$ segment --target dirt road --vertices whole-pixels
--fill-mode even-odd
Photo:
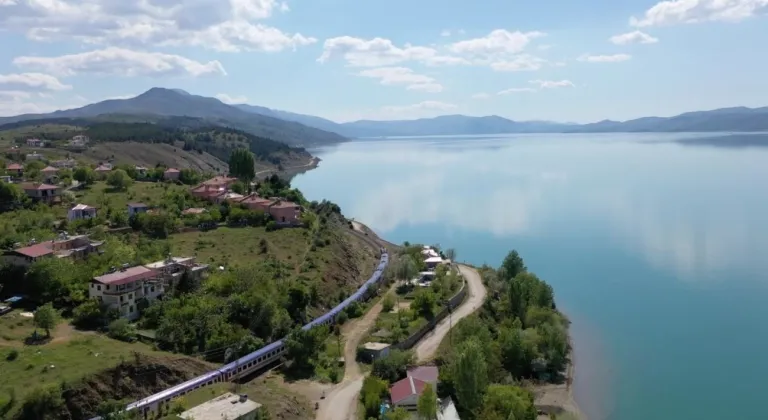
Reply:
[[[356,420],[357,398],[362,387],[364,376],[356,360],[356,350],[362,339],[364,339],[367,332],[374,324],[382,310],[382,304],[381,299],[361,318],[348,323],[342,333],[346,340],[344,349],[345,367],[344,380],[334,388],[321,402],[315,420]],[[388,291],[381,295],[386,295]]]
[[[440,344],[449,332],[451,324],[455,325],[459,320],[469,315],[479,308],[484,302],[487,292],[482,282],[480,274],[473,268],[462,264],[458,264],[458,268],[467,282],[469,296],[453,312],[452,317],[447,317],[437,325],[432,333],[428,333],[413,349],[419,362],[429,361],[433,358]]]

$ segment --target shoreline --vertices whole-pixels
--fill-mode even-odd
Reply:
[[[578,405],[574,396],[573,385],[575,381],[575,354],[572,335],[569,327],[568,342],[570,349],[569,355],[570,359],[565,375],[565,381],[560,384],[533,385],[534,399],[534,403],[537,409],[541,409],[548,414],[541,414],[536,418],[539,420],[549,420],[549,411],[554,412],[558,417],[570,414],[571,417],[564,417],[569,420],[588,420]],[[399,248],[400,246],[388,241],[380,236],[368,226],[361,222],[350,218],[355,229],[359,231],[389,247]]]

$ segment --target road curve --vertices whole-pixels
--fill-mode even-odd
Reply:
[[[461,319],[471,314],[481,306],[485,299],[487,292],[480,275],[476,269],[466,265],[458,264],[458,268],[467,283],[469,296],[453,311],[452,317],[447,317],[440,322],[435,328],[433,332],[428,333],[413,349],[419,362],[429,361],[433,358],[440,344],[450,330],[451,324],[455,325]]]

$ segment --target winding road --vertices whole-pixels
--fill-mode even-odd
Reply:
[[[360,342],[365,336],[367,331],[374,323],[383,307],[380,300],[365,316],[351,325],[345,345],[345,373],[344,380],[331,391],[325,399],[321,401],[316,416],[316,420],[357,420],[357,401],[365,376],[355,360],[356,349]],[[464,265],[458,264],[459,270],[467,282],[469,296],[453,311],[452,320],[454,324],[475,311],[482,305],[487,293],[479,274],[474,268]],[[414,349],[418,362],[424,362],[432,359],[440,343],[450,330],[452,319],[446,318],[435,327],[434,332],[429,334],[416,344]]]
[[[480,275],[474,268],[461,264],[457,264],[460,271],[467,283],[469,295],[465,299],[453,312],[452,316],[447,317],[440,322],[433,331],[424,336],[413,348],[418,362],[421,363],[431,360],[434,356],[439,346],[450,330],[451,326],[456,324],[461,319],[471,314],[481,306],[485,299],[487,292]]]

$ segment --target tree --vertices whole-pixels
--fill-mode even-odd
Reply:
[[[427,319],[432,319],[434,316],[434,310],[437,303],[437,298],[434,292],[433,292],[427,288],[421,288],[415,295],[412,306],[420,315]]]
[[[437,396],[431,384],[426,384],[421,396],[419,397],[417,405],[417,410],[420,420],[437,420]]]
[[[230,174],[236,177],[248,185],[255,177],[254,160],[253,154],[249,151],[241,148],[232,151],[229,161],[229,166]]]
[[[454,385],[456,393],[457,401],[462,409],[471,416],[481,407],[486,389],[488,385],[487,368],[483,349],[477,340],[473,338],[462,344],[452,365]]]
[[[536,420],[537,414],[534,404],[533,394],[531,392],[519,387],[511,385],[492,384],[488,388],[483,401],[482,414],[478,417],[482,419],[499,418],[506,420],[510,419],[517,420]]]
[[[17,185],[0,181],[0,211],[8,211],[13,210],[21,206],[26,201],[26,196],[23,190]]]
[[[31,391],[26,397],[20,411],[15,418],[22,420],[53,420],[61,418],[61,410],[65,403],[61,395],[61,389],[57,386],[49,386],[38,387]]]
[[[88,185],[92,184],[96,179],[96,175],[94,171],[90,168],[86,167],[79,167],[74,170],[73,174],[73,178],[77,181],[83,184]]]
[[[391,295],[388,295],[383,299],[382,304],[382,309],[384,313],[388,313],[392,311],[394,308],[395,303],[394,300]]]
[[[112,338],[123,341],[132,341],[135,337],[135,330],[125,318],[121,318],[111,322],[108,327],[108,335]]]
[[[375,360],[373,366],[372,374],[391,383],[395,382],[406,376],[407,369],[414,364],[414,356],[411,351],[395,350],[391,350],[387,356]]]
[[[96,410],[96,414],[104,420],[131,420],[137,418],[137,411],[125,411],[125,403],[123,402],[112,400],[108,400],[100,403]]]
[[[418,271],[418,267],[410,255],[402,255],[395,266],[395,273],[399,279],[408,280],[412,279],[416,275]]]
[[[50,338],[50,330],[54,328],[58,322],[58,315],[50,302],[38,308],[35,312],[33,321],[36,326],[45,330],[46,332],[46,336]]]
[[[107,184],[118,190],[125,190],[131,185],[133,181],[125,171],[121,169],[116,169],[118,170],[111,171],[107,179]]]
[[[505,280],[509,280],[515,277],[519,274],[527,271],[527,267],[525,265],[523,260],[520,256],[516,250],[511,250],[508,254],[503,261],[502,265],[503,277]]]
[[[294,362],[299,369],[313,368],[313,363],[318,356],[320,351],[328,335],[328,330],[326,326],[322,326],[307,330],[297,329],[291,332],[285,339],[286,347],[286,357]]]
[[[385,420],[407,420],[411,418],[409,412],[402,407],[396,407],[395,409],[389,412],[385,416]]]
[[[456,256],[456,250],[454,248],[450,248],[444,251],[444,256],[452,262],[455,262]]]

